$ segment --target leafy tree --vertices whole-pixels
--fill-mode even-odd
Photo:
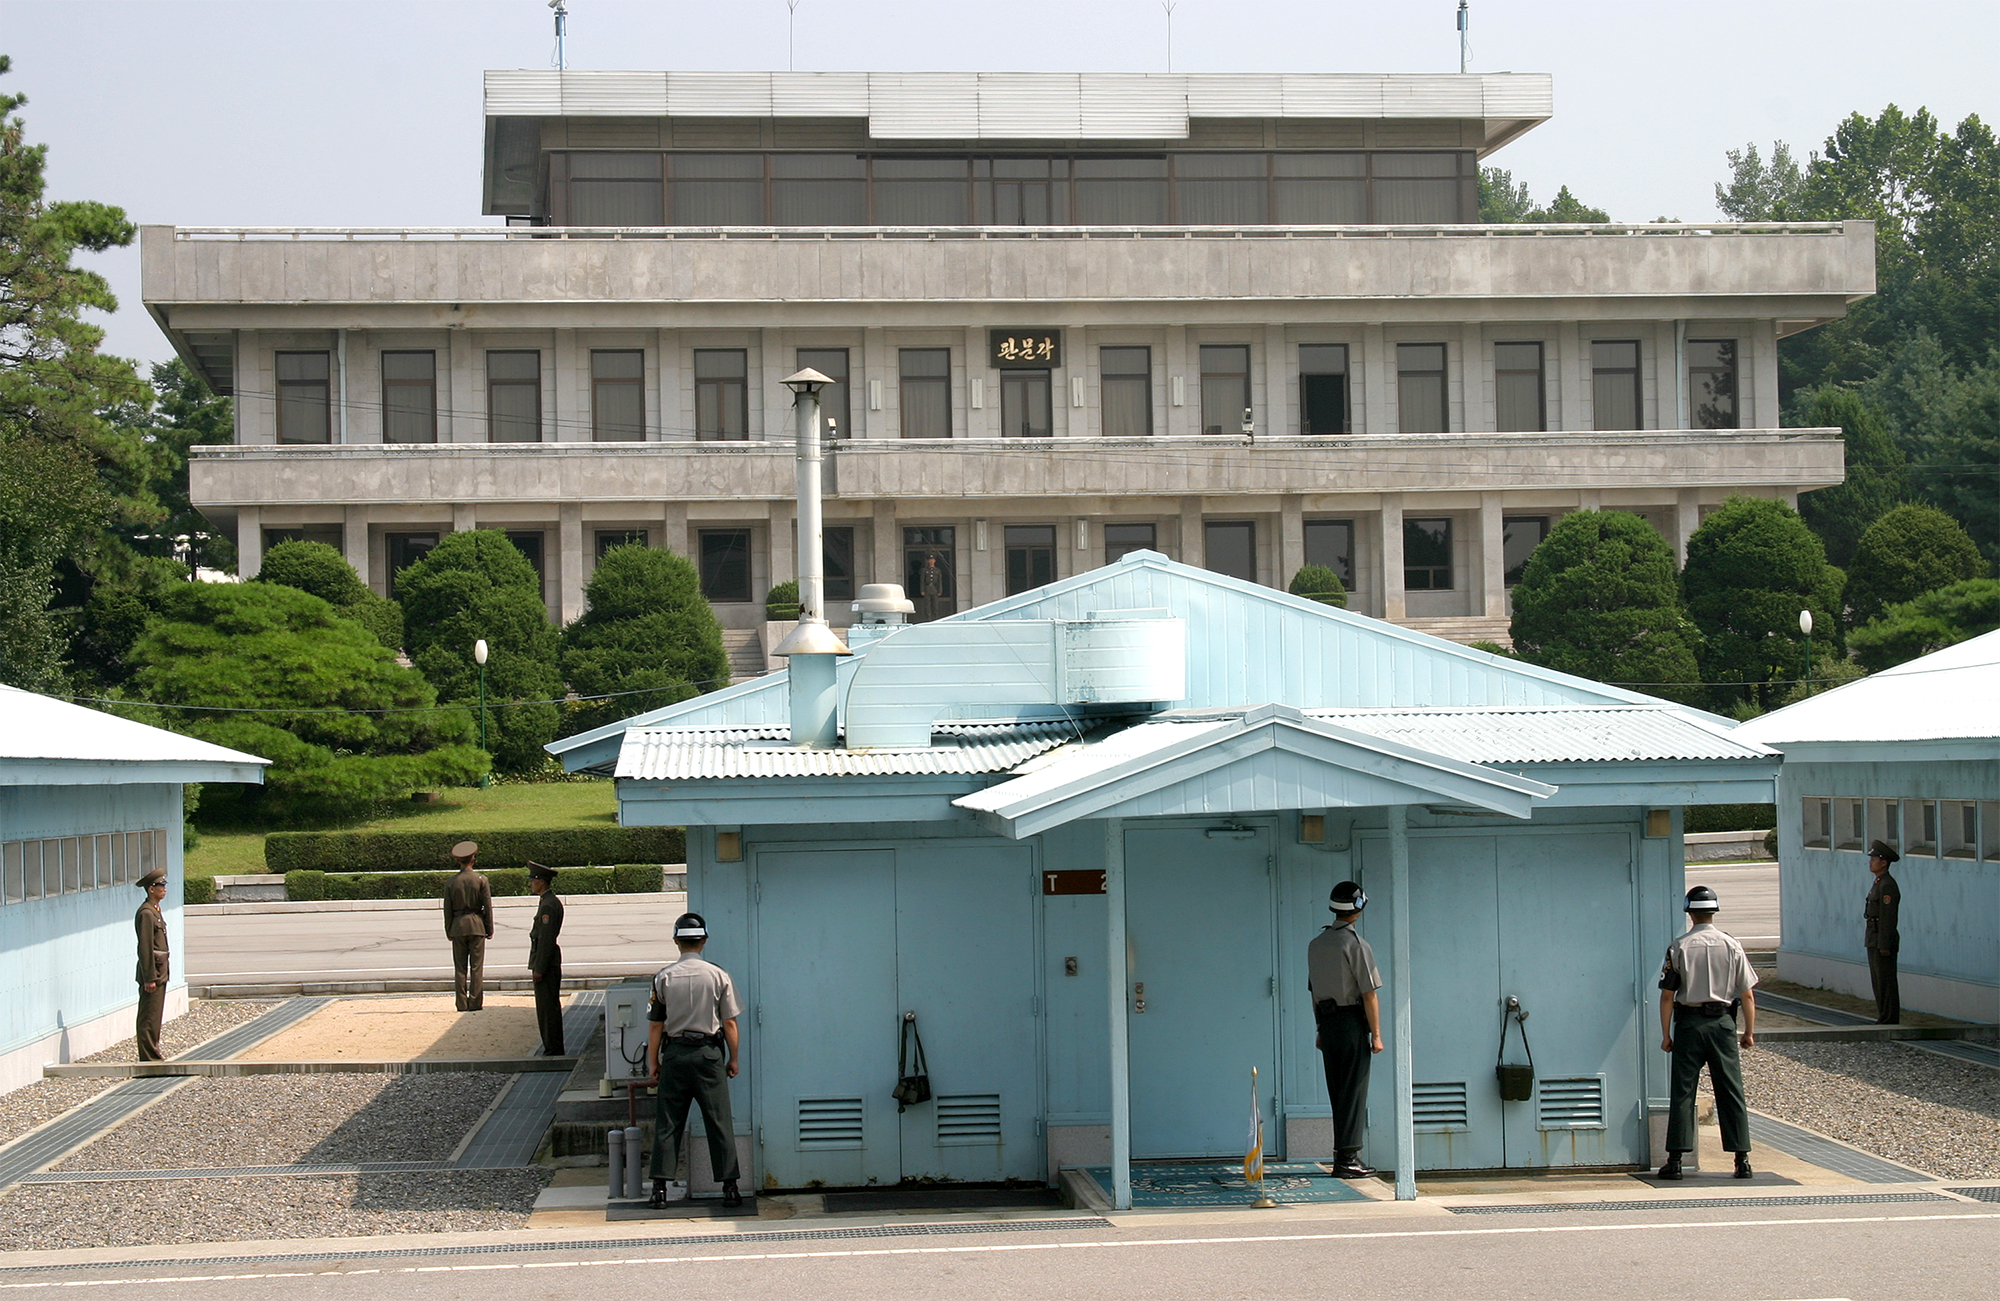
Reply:
[[[1851,632],[1847,641],[1862,669],[1877,672],[2000,628],[2000,580],[1980,578],[1931,589],[1911,601],[1889,606],[1879,618]]]
[[[67,652],[78,679],[101,690],[114,690],[128,681],[132,670],[130,651],[151,620],[162,612],[167,594],[190,579],[188,568],[176,559],[137,553],[119,546],[107,536],[91,559],[89,571],[65,563],[60,572],[71,581],[59,584],[59,594],[74,593],[77,603]]]
[[[266,552],[255,580],[283,584],[313,594],[335,606],[341,613],[368,628],[386,648],[393,652],[401,649],[404,629],[401,606],[376,594],[366,585],[337,549],[322,543],[288,540]]]
[[[1951,365],[1937,339],[1921,329],[1898,349],[1885,370],[1874,382],[1901,443],[1913,461],[1910,478],[1919,494],[1957,519],[1990,562],[2000,566],[2000,347],[1968,372]]]
[[[198,373],[178,358],[151,367],[152,406],[125,404],[109,413],[109,418],[127,428],[144,447],[143,482],[135,487],[154,517],[150,531],[127,540],[143,554],[175,556],[192,568],[232,572],[235,567],[236,550],[229,537],[215,532],[190,500],[188,464],[192,445],[229,444],[234,438],[233,401],[214,394]]]
[[[1783,708],[1814,695],[1818,695],[1866,676],[1868,671],[1838,647],[1824,647],[1816,636],[1813,646],[1813,663],[1810,680],[1797,682],[1775,696],[1771,709]]]
[[[1293,594],[1328,605],[1343,608],[1347,606],[1347,592],[1338,574],[1331,567],[1308,563],[1300,568],[1291,580],[1288,590]]]
[[[118,712],[272,760],[264,787],[211,787],[203,793],[205,819],[330,819],[365,814],[381,802],[406,798],[413,790],[473,782],[489,768],[487,757],[470,743],[474,721],[467,710],[436,707],[436,693],[420,674],[399,665],[367,630],[315,596],[277,583],[177,583],[165,594],[162,611],[132,648],[133,686],[151,705],[202,705],[201,710],[122,706]]]
[[[1602,681],[1644,684],[1640,690],[1691,703],[1699,696],[1695,632],[1682,609],[1672,549],[1650,524],[1637,515],[1616,511],[1576,511],[1562,517],[1531,555],[1513,592],[1512,640],[1518,657],[1538,665]]]
[[[1969,535],[1948,515],[1931,506],[1908,504],[1889,510],[1862,534],[1850,572],[1845,596],[1856,626],[1879,618],[1888,606],[1910,601],[1931,590],[1963,580],[1986,577],[1988,567]]]
[[[727,684],[730,671],[717,620],[701,591],[695,566],[675,553],[634,544],[612,548],[599,563],[586,589],[587,612],[564,630],[562,663],[567,680],[580,695],[613,697],[586,702],[571,718],[570,728],[578,732],[684,700]]]
[[[15,113],[26,97],[0,94],[0,679],[29,689],[60,689],[68,677],[63,660],[67,629],[53,610],[59,565],[90,550],[101,527],[118,513],[117,490],[141,458],[134,440],[120,437],[97,413],[120,402],[144,402],[148,394],[128,361],[98,354],[104,331],[84,319],[86,310],[113,311],[117,302],[102,277],[70,264],[76,251],[98,252],[129,244],[137,231],[118,208],[86,201],[49,202],[45,196],[46,146],[26,144],[24,123]],[[0,75],[12,65],[0,55]]]
[[[1890,436],[1880,407],[1851,389],[1827,386],[1813,391],[1804,419],[1807,426],[1842,429],[1847,474],[1844,482],[1802,496],[1799,512],[1824,544],[1830,562],[1844,567],[1851,563],[1862,531],[1906,496],[1905,458]]]
[[[1496,167],[1481,167],[1479,179],[1479,221],[1492,224],[1535,223],[1606,223],[1611,220],[1605,211],[1587,206],[1573,196],[1566,185],[1561,187],[1555,199],[1545,207],[1534,204],[1525,182],[1515,182],[1510,171]]]
[[[1776,142],[1772,148],[1770,161],[1765,163],[1754,141],[1740,151],[1728,149],[1726,156],[1732,175],[1728,187],[1718,183],[1715,187],[1716,207],[1731,221],[1781,221],[1791,219],[1804,185],[1804,173],[1794,158],[1788,143]]]
[[[1839,635],[1833,613],[1839,609],[1839,570],[1826,564],[1823,545],[1792,508],[1780,501],[1735,497],[1716,509],[1690,537],[1681,581],[1688,614],[1702,635],[1701,678],[1708,684],[1711,707],[1726,713],[1747,705],[1756,709],[1770,709],[1789,681],[1805,676],[1804,647],[1797,620],[1801,610],[1811,610],[1820,639],[1833,640]]]
[[[557,735],[562,681],[558,670],[559,632],[548,620],[539,580],[531,564],[503,533],[492,529],[452,533],[423,558],[397,573],[397,592],[405,620],[405,644],[412,661],[447,701],[476,704],[480,695],[480,671],[473,654],[476,641],[486,640],[490,654],[485,670],[487,709],[485,740],[498,771],[523,772],[542,767],[547,757],[541,747]]]

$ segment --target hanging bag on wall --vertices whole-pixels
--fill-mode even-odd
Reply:
[[[914,1013],[906,1013],[902,1022],[899,1043],[898,1082],[892,1095],[897,1102],[899,1113],[909,1106],[928,1102],[932,1097],[924,1049],[916,1025]],[[910,1049],[914,1041],[914,1054]]]
[[[1525,1027],[1526,1012],[1519,1009],[1517,1003],[1503,1009],[1499,1050],[1496,1054],[1496,1074],[1502,1102],[1529,1101],[1533,1095],[1535,1076],[1531,1049]],[[1521,1036],[1528,1061],[1526,1065],[1505,1063],[1504,1056],[1510,1017],[1519,1023]]]

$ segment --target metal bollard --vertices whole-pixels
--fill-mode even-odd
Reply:
[[[645,1174],[645,1161],[641,1154],[641,1129],[635,1125],[627,1128],[624,1132],[626,1152],[626,1198],[636,1200],[643,1196],[643,1182]]]
[[[624,1195],[625,1173],[625,1135],[623,1129],[613,1128],[607,1136],[608,1170],[608,1191],[610,1199],[621,1199]]]

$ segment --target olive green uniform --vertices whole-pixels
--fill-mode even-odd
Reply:
[[[1667,947],[1661,987],[1673,989],[1670,1117],[1666,1145],[1671,1154],[1696,1150],[1696,1092],[1703,1067],[1709,1070],[1724,1149],[1741,1154],[1751,1150],[1747,1103],[1742,1082],[1735,1005],[1758,981],[1739,942],[1710,923],[1697,923]],[[1669,983],[1678,977],[1679,988]]]
[[[1877,1006],[1877,1023],[1895,1024],[1900,1021],[1900,1002],[1897,966],[1900,946],[1899,922],[1900,888],[1892,875],[1885,870],[1875,880],[1867,896],[1864,908],[1865,943],[1873,993]]]
[[[490,882],[467,863],[446,884],[443,905],[446,933],[452,944],[457,1011],[481,1010],[483,1006],[483,964],[486,941],[491,938],[494,930]]]
[[[734,1181],[739,1175],[727,1074],[728,1055],[722,1024],[738,1017],[741,1010],[730,976],[692,951],[655,975],[648,1017],[661,1026],[652,1171],[654,1180],[674,1180],[690,1104],[698,1104],[705,1127],[713,1174],[718,1181]]]
[[[533,977],[535,1008],[544,1056],[563,1056],[564,1052],[561,995],[561,952],[558,941],[563,922],[564,906],[551,884],[540,895],[530,934],[529,970]]]
[[[135,1033],[138,1059],[142,1061],[163,1061],[160,1040],[170,967],[170,956],[167,932],[159,907],[149,899],[136,910],[134,921],[137,955],[135,978],[138,988]]]

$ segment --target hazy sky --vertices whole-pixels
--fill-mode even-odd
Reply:
[[[114,202],[141,223],[201,225],[470,225],[490,222],[479,215],[482,69],[552,67],[553,28],[542,0],[0,0],[0,48],[15,64],[0,86],[27,97],[27,137],[50,145],[51,196]],[[1492,157],[1546,199],[1562,184],[1619,220],[1715,218],[1711,188],[1726,172],[1725,150],[1752,141],[1816,148],[1847,112],[1925,105],[1946,122],[1994,117],[2000,6],[1991,0],[1731,0],[1473,0],[1472,71],[1549,71],[1555,79],[1556,117]],[[814,69],[1165,71],[1167,20],[1159,0],[798,0],[795,67]],[[1173,19],[1175,71],[1456,71],[1455,0],[1179,0]],[[571,69],[783,69],[787,64],[785,0],[570,0]],[[107,321],[109,351],[153,361],[170,353],[140,302],[136,248],[91,259],[112,280],[123,307]]]

